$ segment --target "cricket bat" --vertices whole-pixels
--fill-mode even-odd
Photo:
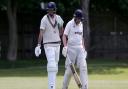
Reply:
[[[77,72],[76,71],[74,64],[72,63],[67,54],[67,58],[69,62],[69,65],[71,69],[72,73],[76,83],[79,88],[82,88],[82,84]]]

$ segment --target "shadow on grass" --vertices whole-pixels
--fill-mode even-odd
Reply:
[[[46,77],[47,75],[46,65],[46,61],[44,62],[40,61],[32,62],[20,61],[22,62],[17,63],[11,67],[10,67],[5,63],[8,67],[0,68],[0,77]],[[105,74],[103,75],[107,74],[105,75],[110,74],[120,74],[125,72],[127,72],[123,70],[126,69],[128,70],[128,64],[126,62],[108,61],[88,61],[88,73],[91,74]],[[59,70],[58,74],[59,76],[63,76],[64,74],[64,70],[65,70],[64,66],[64,62],[60,62]]]
[[[112,65],[111,63],[110,65],[94,65],[94,66],[90,66],[88,67],[88,72],[89,72],[89,74],[104,74],[105,75],[106,74],[107,75],[107,74],[121,74],[121,73],[124,73],[125,71],[121,69],[128,69],[128,65]],[[111,65],[111,66],[110,66]]]
[[[121,60],[109,59],[96,59],[94,60],[88,61],[89,65],[88,63],[88,70],[89,74],[105,74],[103,75],[107,74],[105,75],[110,74],[120,74],[126,72],[125,68],[126,69],[128,70],[128,60],[124,59],[126,60],[120,59]]]

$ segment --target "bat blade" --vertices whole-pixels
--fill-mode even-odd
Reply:
[[[80,79],[77,73],[73,63],[70,63],[70,67],[74,78],[76,82],[78,87],[81,88],[82,86],[81,80]]]

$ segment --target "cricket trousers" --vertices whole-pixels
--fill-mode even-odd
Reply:
[[[58,70],[59,55],[60,53],[60,46],[44,46],[44,48],[47,60],[47,65],[48,79],[48,89],[56,89],[56,77]]]
[[[88,89],[88,76],[87,69],[87,65],[86,61],[87,53],[82,47],[78,46],[68,46],[68,53],[67,51],[68,59],[69,57],[71,61],[74,65],[75,63],[78,69],[79,67],[80,79],[82,83],[82,89]],[[70,68],[69,63],[66,57],[65,66],[66,70],[65,71],[63,83],[62,89],[68,89],[69,83],[71,79],[72,73]]]

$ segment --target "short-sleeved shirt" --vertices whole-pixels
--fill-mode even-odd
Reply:
[[[45,15],[41,20],[40,29],[43,30],[44,30],[43,37],[43,41],[44,45],[46,43],[52,42],[56,42],[60,41],[60,40],[59,29],[60,31],[59,27],[62,27],[64,22],[60,16],[59,15],[55,15],[53,19],[49,16],[47,15]],[[50,21],[49,20],[51,20],[51,24]]]
[[[66,34],[68,38],[68,45],[73,46],[81,46],[82,45],[83,33],[83,25],[81,21],[77,26],[74,20],[74,17],[72,20],[68,22],[65,28],[64,32],[65,36]]]

